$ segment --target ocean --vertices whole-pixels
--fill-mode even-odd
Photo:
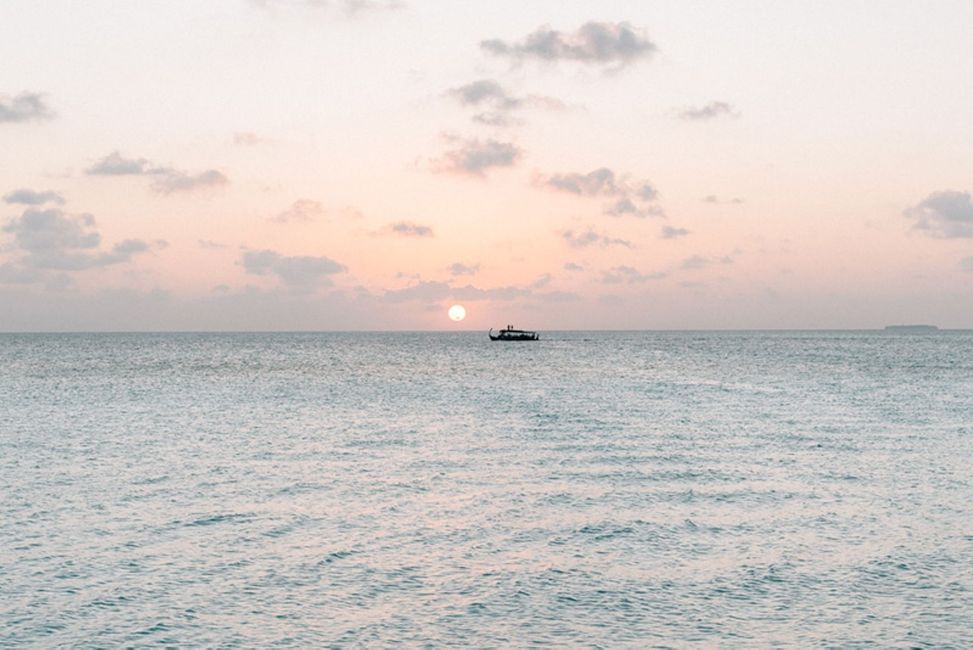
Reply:
[[[85,647],[164,645],[184,647],[515,646],[689,647],[693,646],[972,647],[973,631],[973,333],[796,332],[544,332],[537,343],[490,343],[485,333],[0,334],[0,646]]]

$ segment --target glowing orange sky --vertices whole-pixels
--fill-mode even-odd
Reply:
[[[929,322],[955,327],[973,326],[973,204],[970,199],[973,97],[968,40],[973,8],[969,3],[629,3],[366,3],[235,0],[138,4],[9,1],[0,6],[0,299],[0,329],[309,329],[484,328],[512,323],[535,328],[880,327],[891,322]],[[469,316],[457,325],[445,316],[455,302],[466,306]]]

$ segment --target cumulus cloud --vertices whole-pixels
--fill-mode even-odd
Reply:
[[[389,225],[389,229],[393,234],[406,237],[434,237],[434,232],[431,227],[410,222],[404,221],[399,221]]]
[[[535,175],[534,184],[546,189],[575,195],[581,197],[594,197],[611,199],[603,208],[603,213],[610,216],[634,216],[638,217],[657,216],[664,216],[662,209],[655,203],[658,197],[658,190],[648,181],[633,181],[627,176],[621,176],[608,167],[602,167],[586,173],[557,173],[549,175]]]
[[[687,229],[674,227],[668,225],[664,225],[661,230],[660,238],[665,239],[674,239],[686,236],[690,233]]]
[[[243,252],[241,263],[246,272],[256,275],[276,275],[289,289],[305,291],[324,286],[331,286],[330,276],[347,270],[345,266],[325,256],[286,256],[273,250],[265,249],[263,250],[248,250]]]
[[[30,276],[42,279],[48,277],[34,272],[40,270],[77,271],[127,262],[135,255],[150,250],[151,245],[139,239],[128,239],[118,243],[106,251],[100,249],[101,237],[95,228],[95,219],[91,214],[70,215],[58,208],[43,208],[32,207],[26,209],[20,216],[10,220],[2,227],[2,232],[12,235],[14,249],[24,253],[15,263],[7,265],[6,276],[16,273],[22,278]]]
[[[454,276],[471,276],[476,274],[479,270],[480,266],[479,264],[469,265],[458,262],[451,264],[448,268],[448,272]]]
[[[573,262],[568,262],[563,265],[564,270],[572,272],[579,272],[584,270],[584,267],[580,265]]]
[[[610,168],[599,168],[586,174],[578,173],[555,173],[543,180],[543,184],[553,189],[583,196],[615,196],[623,192],[616,182],[616,175]]]
[[[30,189],[22,188],[13,191],[3,196],[3,201],[9,204],[40,205],[50,203],[60,205],[64,204],[65,200],[61,194],[53,191],[35,191]]]
[[[230,180],[220,171],[212,169],[197,173],[189,173],[169,167],[157,165],[144,158],[128,158],[115,150],[85,170],[87,175],[106,176],[147,176],[153,178],[152,187],[157,193],[168,194],[225,186]]]
[[[222,173],[217,170],[211,169],[196,174],[192,174],[171,170],[157,179],[153,183],[153,190],[163,194],[170,194],[180,192],[187,192],[202,189],[222,187],[229,184],[229,179]]]
[[[468,105],[477,107],[488,106],[498,110],[507,110],[515,108],[521,105],[521,101],[507,93],[497,81],[492,79],[481,79],[456,88],[450,89],[448,93],[463,105]]]
[[[932,193],[916,205],[905,210],[904,215],[914,221],[913,228],[931,237],[947,239],[956,238],[973,238],[973,203],[969,192],[947,190]]]
[[[508,126],[516,122],[511,113],[525,107],[534,107],[552,111],[565,110],[565,104],[556,98],[538,95],[529,95],[525,97],[516,97],[503,88],[500,83],[493,79],[480,79],[465,85],[450,89],[447,94],[464,106],[472,107],[481,111],[473,115],[473,121],[491,126]]]
[[[659,49],[643,32],[626,22],[616,23],[590,21],[573,32],[563,32],[544,26],[527,35],[522,41],[510,42],[499,39],[484,40],[480,44],[483,50],[492,55],[506,57],[518,62],[530,59],[550,62],[569,61],[615,69],[619,69],[643,59],[650,57]]]
[[[561,233],[561,237],[573,248],[584,248],[598,244],[603,247],[616,246],[620,246],[633,249],[633,245],[630,241],[618,238],[614,238],[606,234],[600,234],[589,228],[582,232],[576,232],[572,230],[566,230]]]
[[[38,93],[23,92],[16,96],[0,95],[0,123],[22,123],[52,119],[55,115],[47,105],[43,95]]]
[[[434,162],[434,171],[463,174],[483,177],[487,170],[494,168],[510,167],[516,164],[522,155],[522,150],[513,143],[499,141],[492,139],[466,139],[457,141],[455,148],[445,152],[442,157]]]
[[[699,121],[715,119],[722,116],[735,117],[739,115],[729,103],[722,101],[712,101],[702,106],[696,107],[689,107],[681,111],[679,115],[682,119],[690,121]]]
[[[269,220],[279,223],[310,222],[325,216],[326,211],[320,202],[309,199],[299,199],[291,204],[291,206]]]
[[[621,265],[612,268],[602,274],[601,282],[607,284],[634,283],[640,283],[655,280],[663,279],[669,276],[667,272],[657,272],[645,274],[630,266]]]

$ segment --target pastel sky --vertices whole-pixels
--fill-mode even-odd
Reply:
[[[511,324],[538,329],[745,328],[865,328],[913,322],[973,328],[973,3],[966,1],[614,1],[151,0],[144,2],[3,0],[0,11],[0,330],[208,330],[483,329]],[[445,314],[451,304],[465,304],[469,317],[456,325]]]

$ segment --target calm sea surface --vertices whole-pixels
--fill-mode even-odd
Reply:
[[[763,646],[973,646],[973,332],[909,335],[861,332],[698,333],[564,333],[547,333],[540,343],[490,343],[484,333],[0,335],[0,646],[330,646],[442,645]]]

